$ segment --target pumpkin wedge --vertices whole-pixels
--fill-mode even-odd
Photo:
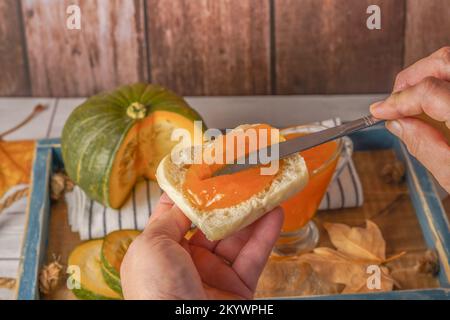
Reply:
[[[79,279],[74,279],[80,287],[72,289],[72,291],[79,299],[88,300],[120,299],[122,299],[122,296],[108,286],[103,277],[100,257],[103,240],[93,240],[84,242],[75,248],[71,253],[68,259],[68,266],[77,266],[79,270]]]
[[[72,180],[83,189],[90,198],[112,208],[119,208],[127,198],[134,185],[140,177],[155,179],[156,168],[163,157],[168,154],[177,142],[170,139],[173,130],[177,128],[183,128],[189,131],[193,138],[194,128],[194,121],[201,120],[200,115],[187,104],[184,99],[169,90],[157,85],[137,83],[119,88],[111,92],[104,93],[91,97],[73,111],[65,124],[62,135],[61,142],[63,160],[67,173]]]
[[[131,243],[141,232],[137,230],[118,230],[108,234],[104,239],[102,248],[101,253],[101,259],[103,267],[113,276],[120,279],[120,267],[126,252]]]
[[[121,295],[122,295],[122,290],[120,278],[115,276],[106,269],[102,263],[101,268],[103,278],[107,285],[113,290]]]

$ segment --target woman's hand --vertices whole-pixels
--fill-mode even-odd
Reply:
[[[121,267],[121,278],[124,297],[128,299],[251,299],[256,288],[257,282],[280,232],[283,216],[281,208],[276,208],[248,227],[223,240],[212,242],[207,240],[199,229],[190,240],[186,240],[184,236],[191,226],[191,222],[185,216],[164,193],[144,232],[135,239],[127,251]]]
[[[444,47],[431,55],[417,62],[401,72],[397,76],[392,94],[385,100],[371,105],[370,110],[374,117],[389,120],[386,124],[387,128],[405,143],[410,153],[414,156],[431,172],[446,191],[450,193],[450,147],[443,134],[436,129],[422,121],[411,117],[424,113],[437,121],[444,122],[450,131],[450,47]]]

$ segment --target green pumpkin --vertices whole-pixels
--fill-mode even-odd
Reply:
[[[157,85],[137,83],[132,85],[124,86],[113,91],[99,94],[88,99],[74,110],[65,124],[62,135],[61,143],[63,159],[66,171],[70,178],[85,191],[90,198],[110,207],[118,208],[124,203],[136,182],[140,177],[155,179],[156,169],[161,159],[170,152],[176,142],[170,140],[171,133],[176,128],[183,128],[190,131],[193,137],[195,120],[202,120],[199,114],[188,105],[185,100],[169,90]]]
[[[110,233],[104,238],[104,240],[101,252],[101,259],[103,267],[111,274],[116,277],[120,279],[120,267],[127,250],[131,243],[140,233],[139,230],[117,230]]]
[[[77,272],[71,275],[75,287],[70,290],[80,299],[87,300],[99,300],[122,299],[122,295],[111,288],[106,282],[103,277],[101,259],[100,257],[103,240],[101,239],[84,242],[76,247],[69,256],[68,261],[68,266],[75,270],[74,267],[77,267]]]
[[[137,230],[117,230],[108,234],[104,239],[101,251],[101,256],[102,272],[104,280],[110,288],[122,295],[122,291],[120,279],[120,268],[125,255],[131,243],[141,232]]]
[[[122,290],[120,278],[115,276],[111,273],[102,265],[101,268],[103,279],[108,286],[113,290],[122,296],[123,295]]]

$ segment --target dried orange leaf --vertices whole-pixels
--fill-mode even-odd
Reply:
[[[366,271],[366,281],[362,282],[358,286],[347,285],[341,293],[345,294],[346,293],[367,293],[381,291],[392,291],[394,287],[394,283],[395,283],[394,279],[390,276],[389,271],[386,267],[380,266],[380,277],[379,288],[373,287],[367,283],[372,281],[368,278],[372,275]]]
[[[375,288],[367,284],[372,274],[368,269],[369,266],[374,265],[369,262],[361,262],[357,260],[353,260],[352,257],[344,253],[328,248],[316,248],[313,253],[305,254],[298,258],[302,261],[310,264],[315,273],[319,275],[321,279],[334,283],[346,285],[342,293],[374,292],[379,291],[392,291],[394,283],[387,268],[379,266],[380,280],[380,288]]]
[[[342,290],[339,285],[325,280],[313,271],[312,267],[307,263],[295,258],[277,258],[271,257],[262,273],[258,283],[255,295],[256,297],[295,296],[312,295],[335,294]]]
[[[366,266],[363,264],[353,262],[349,256],[335,250],[328,248],[316,248],[313,253],[301,255],[299,259],[310,264],[313,270],[325,280],[334,283],[343,284],[352,287],[359,287],[362,283],[366,283],[367,277],[366,270]]]
[[[324,223],[324,226],[328,233],[331,241],[338,251],[346,254],[354,259],[358,259],[380,263],[384,262],[386,258],[385,251],[386,246],[385,241],[378,226],[369,220],[366,220],[366,228],[352,227],[343,224],[333,223]]]
[[[368,220],[366,223],[366,228],[352,227],[342,224],[325,223],[324,225],[330,237],[331,241],[337,250],[329,248],[317,248],[311,253],[301,255],[298,260],[309,264],[317,275],[322,279],[329,282],[344,285],[345,287],[341,293],[360,293],[365,292],[388,291],[393,290],[395,282],[391,276],[388,268],[381,265],[387,261],[385,252],[386,244],[380,230],[376,224]],[[404,253],[392,257],[397,258]]]
[[[0,141],[0,198],[13,186],[24,183],[24,184],[29,183],[32,163],[34,153],[35,141],[12,141],[8,142],[4,141]]]

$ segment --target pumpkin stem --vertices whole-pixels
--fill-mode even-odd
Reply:
[[[141,119],[145,117],[146,115],[146,107],[142,104],[138,102],[133,102],[132,104],[128,106],[127,110],[127,114],[130,118],[135,119]]]

